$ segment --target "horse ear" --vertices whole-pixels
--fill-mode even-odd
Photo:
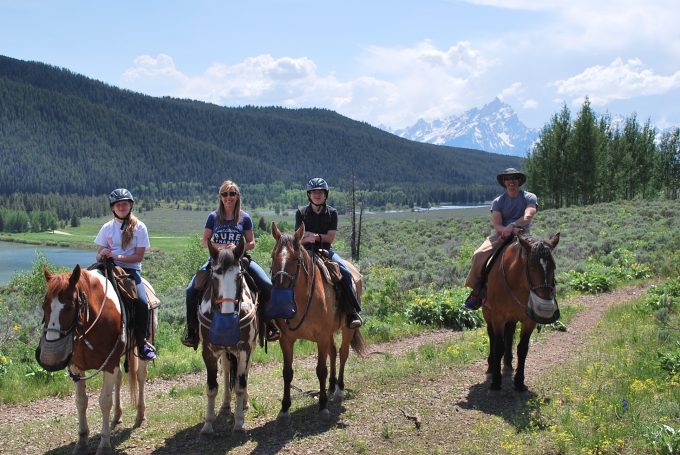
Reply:
[[[528,249],[526,250],[531,250],[531,244],[527,239],[526,237],[522,235],[518,235],[517,237],[519,241],[523,248]]]
[[[78,264],[77,263],[73,270],[69,279],[69,287],[74,288],[75,288],[77,284],[80,279],[81,271],[80,265]]]
[[[218,248],[214,246],[214,244],[211,239],[208,239],[208,248],[210,255],[214,262],[215,261],[216,261],[219,254],[219,250]]]
[[[554,249],[557,245],[559,242],[560,236],[560,232],[558,232],[550,239],[548,243],[549,243],[552,249]]]
[[[234,256],[237,258],[241,258],[243,255],[245,251],[245,243],[244,238],[242,235],[238,245],[234,250]]]
[[[281,235],[281,231],[277,227],[275,222],[272,222],[271,231],[273,237],[277,240],[277,242]]]
[[[53,274],[51,273],[50,272],[47,267],[46,268],[45,266],[43,270],[46,281],[48,281],[52,278]]]
[[[305,231],[305,227],[304,222],[302,222],[299,228],[296,230],[295,235],[296,241],[297,239],[298,243],[303,236]]]

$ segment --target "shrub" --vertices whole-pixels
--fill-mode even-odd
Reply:
[[[460,330],[474,328],[481,326],[483,322],[482,312],[471,312],[464,309],[463,304],[469,291],[461,287],[440,291],[436,291],[431,288],[412,290],[413,299],[406,309],[406,314],[414,323],[444,327]]]
[[[583,272],[573,271],[565,273],[568,286],[575,290],[594,294],[606,292],[612,289],[615,284],[614,273],[610,268],[596,261],[589,260]]]

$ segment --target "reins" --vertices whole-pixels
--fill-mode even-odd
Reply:
[[[529,292],[532,292],[537,289],[544,288],[548,288],[552,290],[552,295],[554,298],[555,292],[555,286],[547,284],[547,274],[545,274],[545,283],[534,286],[531,279],[529,271],[529,254],[527,254],[525,268],[525,274],[529,288]],[[504,262],[504,258],[507,248],[501,253],[501,271],[504,282],[513,300],[521,307],[526,307],[526,304],[522,304],[514,293],[508,281]],[[524,254],[524,249],[521,247],[519,252],[520,256]],[[539,257],[543,257],[544,253],[540,253]]]
[[[311,265],[311,273],[307,266],[306,262],[303,258],[303,253],[301,248],[297,258],[297,263],[295,272],[292,275],[283,270],[278,271],[272,275],[272,282],[274,282],[278,276],[283,276],[289,278],[291,282],[291,287],[293,290],[293,300],[295,300],[295,290],[298,274],[300,267],[304,270],[307,280],[310,281],[306,307],[301,319],[297,325],[293,326],[290,325],[290,320],[286,320],[286,323],[290,331],[296,331],[305,321],[309,311],[314,294],[316,281],[314,274],[316,267],[317,256],[313,252],[311,255],[312,264]]]
[[[121,329],[112,350],[99,368],[89,375],[83,376],[73,373],[70,367],[70,363],[67,367],[68,374],[74,382],[81,380],[85,381],[91,379],[101,372],[111,359],[113,355],[117,350],[121,340],[121,336],[124,326],[123,304],[117,289],[115,289],[121,308]],[[103,312],[109,283],[109,271],[110,267],[105,267],[106,274],[104,275],[106,283],[101,305],[95,320],[79,338],[83,340],[83,342],[90,350],[94,350],[92,344],[84,337],[89,333],[99,320]],[[90,307],[84,292],[79,291],[80,301],[80,307],[84,306],[86,311],[85,322],[89,317],[89,313]],[[83,311],[82,308],[76,313],[80,315]],[[74,323],[75,327],[78,318],[77,317]]]

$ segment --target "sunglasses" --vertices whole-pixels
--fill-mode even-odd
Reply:
[[[512,175],[514,176],[506,176],[502,179],[505,181],[518,180],[521,178],[518,176]]]
[[[235,197],[239,195],[239,193],[235,191],[224,191],[226,192],[222,192],[219,194],[223,197]]]

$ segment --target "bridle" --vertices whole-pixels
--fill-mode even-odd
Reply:
[[[292,289],[293,301],[295,301],[295,290],[300,269],[303,270],[308,282],[310,282],[309,289],[307,295],[307,304],[301,320],[296,326],[292,327],[290,325],[290,321],[286,319],[286,322],[290,331],[296,331],[302,324],[305,320],[308,314],[314,294],[316,281],[307,264],[303,257],[302,247],[298,247],[295,271],[291,274],[285,271],[285,267],[273,274],[274,261],[272,261],[271,271],[273,286],[276,282],[276,279],[281,277],[281,284],[283,284],[283,277],[288,278],[291,285],[284,289]],[[311,271],[315,271],[316,259],[316,255],[312,252],[311,259]]]
[[[535,257],[539,260],[552,260],[552,256],[550,248],[547,248],[544,243],[540,242],[537,244],[532,244],[532,247],[526,258],[525,274],[529,288],[529,292],[535,294],[535,291],[539,289],[550,289],[550,299],[554,299],[556,292],[556,285],[553,277],[552,283],[548,283],[548,273],[543,272],[543,282],[538,284],[534,284],[531,278],[530,269],[530,263],[532,258]],[[513,291],[508,280],[504,262],[504,258],[507,248],[503,252],[501,258],[501,270],[504,281],[514,301],[520,306],[525,307],[527,304],[522,304]],[[520,255],[524,254],[524,248],[520,248]]]

